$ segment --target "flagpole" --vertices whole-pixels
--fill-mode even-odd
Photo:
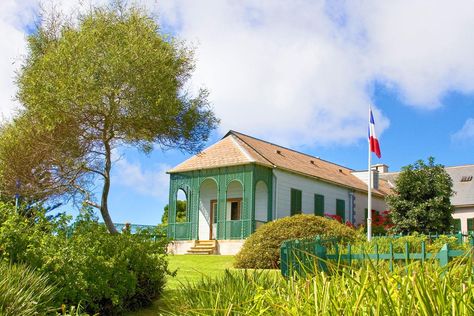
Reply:
[[[371,161],[371,149],[370,140],[370,136],[369,134],[368,147],[368,198],[367,219],[367,237],[368,241],[371,241],[372,237],[372,198],[371,194],[372,188],[372,182]],[[369,106],[369,125],[370,123],[370,115],[371,111]]]

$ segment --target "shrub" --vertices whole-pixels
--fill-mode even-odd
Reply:
[[[153,232],[143,231],[136,234],[127,233],[112,235],[108,233],[104,225],[99,223],[89,210],[84,210],[76,222],[68,227],[68,218],[61,216],[53,220],[46,218],[42,210],[37,210],[32,217],[26,218],[0,204],[0,256],[5,260],[27,264],[47,275],[51,282],[58,285],[61,290],[57,297],[57,307],[63,303],[69,306],[77,306],[81,304],[87,312],[106,314],[112,314],[140,307],[149,304],[162,293],[165,283],[165,276],[168,272],[165,251],[166,240],[160,239],[153,241]]]
[[[338,237],[345,241],[352,241],[356,239],[358,235],[356,231],[334,220],[312,215],[296,215],[294,216],[282,218],[262,225],[259,229],[246,240],[241,250],[236,256],[235,267],[240,268],[259,268],[263,269],[274,268],[278,268],[279,264],[280,248],[282,242],[289,239],[306,238],[312,237],[317,235],[331,237]]]
[[[50,282],[44,274],[39,273],[24,265],[14,265],[0,262],[0,315],[4,316],[29,315],[44,315],[55,311],[54,298],[58,291],[54,286],[50,285]]]

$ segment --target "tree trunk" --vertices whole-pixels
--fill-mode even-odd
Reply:
[[[106,162],[105,160],[104,177],[104,181],[101,200],[101,204],[100,211],[105,224],[108,230],[112,234],[117,234],[118,232],[113,223],[108,211],[108,198],[110,187],[110,182],[111,160],[111,150],[110,145],[108,141],[104,141],[105,152],[105,156]]]

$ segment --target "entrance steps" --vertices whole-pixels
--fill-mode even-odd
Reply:
[[[189,254],[212,254],[216,253],[217,247],[217,241],[215,240],[195,240],[194,242],[194,246],[193,246],[186,252]]]

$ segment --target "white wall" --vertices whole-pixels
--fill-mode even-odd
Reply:
[[[467,219],[470,218],[474,218],[474,207],[470,207],[466,208],[455,208],[455,212],[453,214],[453,218],[457,219],[461,219],[461,230],[463,233],[467,233],[468,229],[467,224]]]
[[[366,225],[365,220],[365,210],[368,206],[368,202],[367,193],[355,192],[355,224],[358,225],[362,224]],[[377,196],[372,196],[372,208],[380,213],[389,209],[388,206],[383,198],[375,197]]]
[[[255,197],[255,219],[258,220],[263,221],[267,221],[268,209],[268,190],[267,186],[263,181],[259,181],[256,186]]]
[[[210,216],[210,202],[217,199],[217,184],[212,179],[206,179],[201,185],[200,190],[199,213],[199,240],[209,240],[210,234],[210,225],[209,227],[211,221]],[[215,229],[212,230],[215,236]]]
[[[345,214],[346,220],[349,219],[349,189],[340,187],[310,178],[298,175],[277,169],[272,169],[277,180],[276,190],[275,194],[276,206],[276,218],[281,218],[286,216],[290,216],[291,196],[290,194],[291,188],[297,189],[302,191],[302,213],[307,214],[314,214],[314,194],[319,194],[324,195],[324,199],[325,213],[330,214],[336,214],[336,199],[345,200],[346,216]]]

